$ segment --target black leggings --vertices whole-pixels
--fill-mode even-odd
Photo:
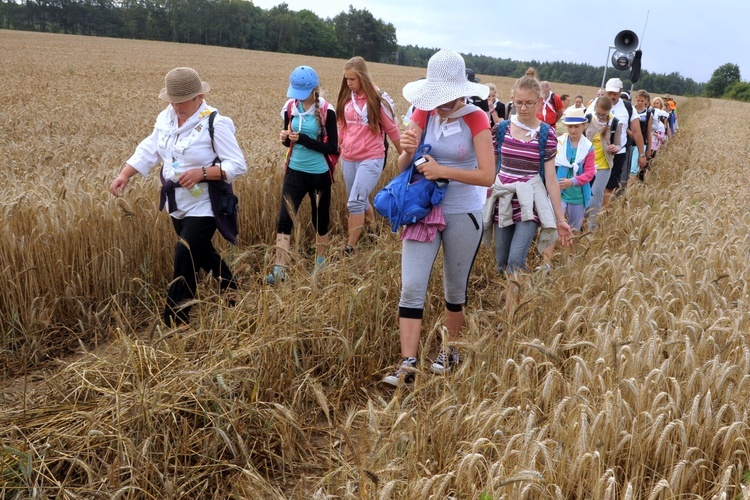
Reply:
[[[194,298],[197,286],[196,272],[200,269],[210,272],[219,280],[220,290],[237,289],[237,285],[229,268],[215,249],[212,243],[212,238],[216,230],[215,217],[186,217],[182,219],[171,218],[174,228],[179,238],[175,246],[173,282],[169,288],[164,313],[164,322],[169,326],[183,324],[189,321],[190,306],[179,307],[181,303]]]
[[[287,199],[291,204],[296,214],[305,195],[309,195],[312,214],[312,223],[318,235],[325,236],[328,232],[331,195],[331,179],[329,173],[313,174],[303,172],[288,168],[285,174],[282,189],[282,197],[278,220],[277,233],[291,235],[293,222],[287,208]]]

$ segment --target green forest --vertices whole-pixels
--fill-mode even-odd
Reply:
[[[359,55],[367,60],[409,66],[426,67],[428,58],[439,49],[398,44],[394,24],[375,18],[368,10],[350,7],[333,18],[322,19],[309,10],[291,11],[285,2],[267,11],[245,0],[0,0],[0,28],[93,36],[155,40],[212,45],[266,51],[343,58]],[[556,82],[596,86],[601,84],[602,66],[558,61],[522,61],[463,53],[467,65],[479,73],[499,76],[520,77],[529,66],[534,66],[545,79]],[[644,69],[636,86],[657,93],[668,93],[691,96],[702,94],[705,85],[677,73],[663,74],[652,73]],[[629,87],[629,71],[619,72],[609,67],[607,75],[620,77]]]

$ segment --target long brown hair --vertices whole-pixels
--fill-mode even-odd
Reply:
[[[343,72],[353,71],[359,79],[361,87],[361,91],[366,95],[368,126],[373,134],[379,134],[382,127],[381,106],[386,105],[392,114],[393,112],[388,102],[381,98],[381,93],[374,84],[368,73],[365,61],[362,57],[357,56],[350,59],[345,63]],[[338,122],[342,127],[346,127],[345,108],[346,103],[351,99],[351,92],[348,87],[345,76],[343,75],[336,104],[336,113]]]

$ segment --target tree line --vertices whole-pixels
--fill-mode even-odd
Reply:
[[[395,26],[380,19],[376,19],[368,10],[351,7],[333,18],[322,19],[310,10],[290,11],[286,2],[265,11],[247,0],[0,0],[0,28],[71,34],[191,43],[326,57],[347,58],[357,55],[371,61],[426,68],[428,58],[439,49],[409,45],[398,46]],[[532,65],[546,81],[593,86],[600,86],[603,68],[582,63],[529,61],[519,61],[482,55],[464,54],[467,65],[478,73],[498,76],[519,77]],[[701,95],[705,85],[677,73],[659,74],[643,70],[637,86],[658,94]],[[629,72],[607,68],[608,77],[620,77],[629,89]]]

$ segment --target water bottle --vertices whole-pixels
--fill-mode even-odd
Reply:
[[[196,183],[192,188],[188,189],[188,191],[193,197],[197,198],[203,194],[203,189],[200,185],[200,183]],[[175,174],[175,181],[179,181],[178,180],[182,172],[183,172],[187,169],[183,169],[175,159],[172,164]]]

